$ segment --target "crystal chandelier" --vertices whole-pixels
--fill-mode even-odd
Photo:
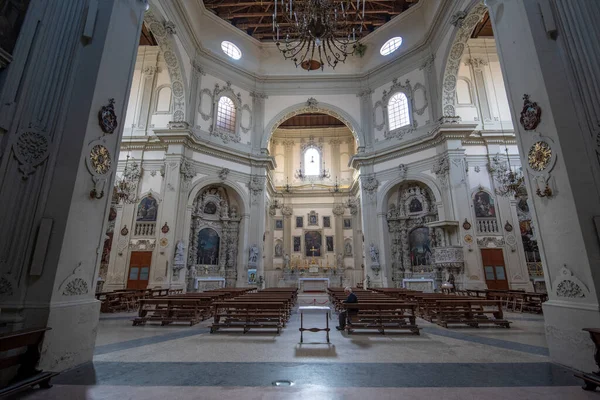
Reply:
[[[363,29],[366,0],[351,1],[347,0],[275,0],[272,20],[274,39],[278,48],[282,53],[285,59],[292,59],[296,66],[300,65],[309,71],[320,67],[323,71],[325,63],[334,69],[340,61],[344,63],[347,57],[355,52],[358,42],[355,35],[361,35]],[[280,35],[283,39],[283,43],[280,42]]]
[[[132,181],[135,176],[131,176],[136,174],[135,167],[133,172],[131,171],[128,165],[129,157],[130,159],[129,153],[126,159],[126,163],[123,174],[122,178],[117,178],[117,182],[115,183],[114,200],[117,203],[126,203],[131,202],[134,193],[136,188]]]

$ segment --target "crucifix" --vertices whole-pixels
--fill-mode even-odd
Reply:
[[[315,248],[314,245],[313,246],[309,251],[313,252],[312,253],[312,256],[314,260],[315,253],[318,249]]]

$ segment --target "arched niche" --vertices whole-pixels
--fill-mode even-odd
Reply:
[[[284,122],[290,118],[297,115],[307,113],[320,113],[329,115],[334,117],[346,125],[353,135],[357,145],[358,152],[361,152],[364,145],[364,136],[359,124],[348,112],[334,105],[326,103],[319,102],[314,99],[309,99],[307,102],[301,103],[288,107],[280,112],[274,117],[269,122],[266,126],[261,142],[261,148],[263,152],[267,152],[270,139],[277,128]]]

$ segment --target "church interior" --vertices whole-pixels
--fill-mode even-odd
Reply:
[[[591,0],[75,0],[0,0],[0,221],[0,398],[47,399],[210,399],[337,399],[386,398],[593,399],[600,382],[600,288],[600,188],[600,43],[594,17],[600,17],[600,2]]]

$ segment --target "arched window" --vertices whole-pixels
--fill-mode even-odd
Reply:
[[[321,165],[320,154],[316,148],[312,147],[305,150],[304,155],[304,174],[307,176],[318,176],[320,173],[320,163]]]
[[[218,102],[216,123],[217,127],[227,132],[231,133],[235,133],[236,111],[235,106],[233,102],[230,98],[226,96],[222,96]]]
[[[408,101],[407,97],[403,92],[398,92],[391,97],[388,103],[387,110],[388,108],[388,114],[389,130],[391,131],[396,129],[410,124]]]

